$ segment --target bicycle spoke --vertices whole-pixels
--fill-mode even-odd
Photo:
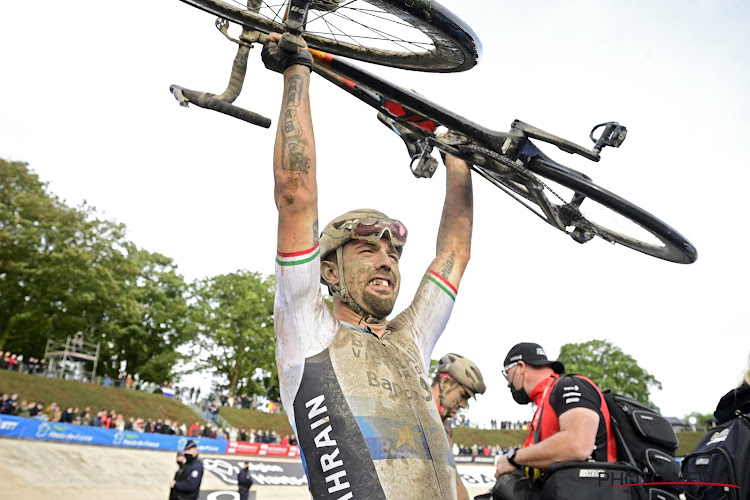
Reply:
[[[283,16],[279,15],[279,14],[285,6],[287,2],[283,2],[277,5],[278,10],[274,10],[274,6],[269,5],[265,0],[262,0],[263,4],[270,10],[274,13],[273,18],[269,18],[273,21],[281,23],[283,22]]]
[[[335,34],[334,34],[330,24],[327,20],[323,19],[324,22],[329,29],[329,31],[333,39],[338,42],[338,39],[337,39]]]
[[[368,37],[357,35],[358,38],[365,39],[375,39],[390,42],[412,53],[416,53],[417,52],[408,47],[401,44],[404,43],[411,43],[418,46],[418,45],[403,39],[399,40],[394,39],[394,36],[380,30],[373,28],[342,14],[336,13],[337,16],[349,21],[366,29],[380,36],[378,37]],[[350,34],[349,36],[353,38]]]
[[[413,34],[422,33],[409,23],[386,11],[374,7],[359,0],[350,0],[333,11],[316,11],[317,15],[306,21],[305,33],[332,39],[335,43],[346,43],[344,39],[357,46],[366,48],[372,46],[387,50],[389,46],[406,53],[417,54],[434,50],[434,43],[430,40],[420,41],[401,33],[395,33],[389,27],[403,30],[407,29]],[[284,11],[289,1],[275,2],[268,0],[261,0],[261,11],[255,14],[276,23],[283,24]],[[240,0],[228,0],[226,1],[247,10],[246,4]],[[366,6],[352,5],[358,2]]]
[[[358,12],[390,22],[390,23],[400,25],[411,29],[412,25],[398,18],[388,17],[384,17],[384,14],[389,14],[381,10],[376,10],[359,7],[345,7],[353,3],[350,2],[340,7],[334,11],[326,12],[309,21],[312,22],[329,15],[336,14],[340,14],[341,9],[347,9],[353,11]]]
[[[366,40],[371,40],[391,42],[397,44],[395,40],[390,39],[381,37],[371,37],[360,35],[352,36],[354,35],[348,35],[344,33],[340,33],[339,36],[349,38],[356,42],[357,42],[357,39]],[[309,29],[306,33],[317,35],[321,35],[332,34],[326,31],[309,31]],[[403,41],[406,43],[417,45],[422,44],[422,42]],[[406,50],[410,50],[410,52],[415,53],[413,50],[406,48]]]
[[[358,12],[363,13],[369,16],[387,21],[392,24],[406,27],[411,28],[410,24],[398,18],[395,19],[384,16],[385,12],[381,11],[373,11],[366,9],[356,8],[350,8],[349,10]]]
[[[309,22],[313,22],[325,16],[334,12],[336,11],[328,11],[320,13],[322,11],[318,11],[319,13],[318,17],[307,21]],[[347,6],[357,1],[358,0],[350,0],[349,2],[343,5],[339,6],[336,10],[338,10]]]
[[[300,32],[311,47],[337,55],[395,67],[433,71],[454,71],[467,69],[477,63],[476,51],[469,51],[465,33],[472,32],[469,28],[452,21],[446,24],[441,16],[442,8],[436,5],[435,20],[430,14],[412,10],[408,5],[377,0],[341,0],[324,5],[322,1],[309,10]],[[248,29],[267,33],[284,31],[284,21],[290,0],[182,0],[187,3]]]

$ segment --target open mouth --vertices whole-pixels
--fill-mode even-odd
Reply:
[[[376,289],[384,290],[388,290],[392,289],[393,285],[392,285],[391,281],[385,278],[374,278],[367,284]]]

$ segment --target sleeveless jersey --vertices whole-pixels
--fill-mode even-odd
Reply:
[[[427,378],[431,353],[450,316],[457,290],[439,275],[428,272],[422,280],[412,305],[388,323],[386,333],[380,339],[369,329],[339,322],[324,302],[320,284],[320,259],[317,245],[310,250],[291,254],[278,253],[276,261],[277,289],[275,307],[276,357],[279,373],[282,400],[290,422],[299,439],[301,453],[311,492],[315,499],[451,499],[456,497],[455,463]]]

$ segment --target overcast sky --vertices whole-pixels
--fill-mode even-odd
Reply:
[[[447,0],[443,3],[467,21],[483,41],[483,60],[466,73],[433,75],[373,67],[369,68],[487,127],[505,131],[516,118],[586,146],[592,125],[614,119],[628,126],[628,139],[619,150],[606,150],[598,165],[545,147],[556,160],[588,173],[598,183],[650,211],[685,235],[698,248],[698,262],[688,266],[667,263],[597,240],[582,246],[545,224],[482,179],[475,176],[475,229],[471,262],[460,288],[453,316],[432,357],[455,351],[476,361],[490,386],[468,414],[476,423],[530,418],[531,409],[514,404],[499,371],[505,354],[517,341],[538,341],[554,358],[563,344],[607,338],[664,384],[652,397],[666,415],[681,417],[693,411],[711,413],[721,395],[738,384],[750,352],[746,204],[750,122],[750,7],[744,1],[555,1]],[[86,200],[106,216],[127,225],[129,239],[145,249],[172,257],[187,280],[248,269],[270,275],[274,268],[276,215],[273,202],[271,158],[282,78],[263,69],[256,48],[251,55],[250,79],[236,104],[261,112],[275,120],[270,131],[194,107],[181,108],[169,92],[169,84],[221,93],[236,48],[214,30],[212,17],[175,0],[0,2],[0,158],[26,162],[70,206]],[[413,179],[402,142],[377,121],[374,111],[315,76],[311,88],[318,155],[321,224],[349,209],[371,206],[405,222],[411,234],[401,263],[403,283],[397,310],[407,306],[433,254],[445,180],[442,169],[430,180]]]

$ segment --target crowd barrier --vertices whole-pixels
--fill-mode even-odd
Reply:
[[[171,451],[182,450],[189,438],[195,441],[199,452],[203,453],[290,457],[299,457],[299,448],[295,446],[243,442],[204,438],[192,438],[185,436],[144,433],[58,423],[0,414],[0,437],[47,440],[61,442]]]

